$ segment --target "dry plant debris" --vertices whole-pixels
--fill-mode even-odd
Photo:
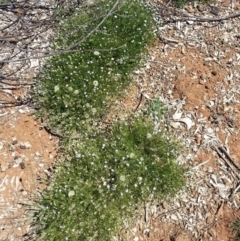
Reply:
[[[32,220],[28,215],[28,209],[34,208],[35,201],[40,191],[46,188],[44,181],[50,174],[49,170],[54,162],[58,140],[45,131],[39,122],[34,119],[33,115],[33,111],[29,105],[29,99],[28,92],[34,82],[34,78],[38,75],[42,60],[37,58],[41,53],[48,51],[50,47],[51,29],[50,21],[51,15],[51,3],[47,1],[32,2],[30,1],[26,2],[18,1],[12,9],[10,4],[0,4],[0,83],[0,193],[0,241],[8,241],[27,240]],[[21,59],[26,59],[23,61],[18,61]]]

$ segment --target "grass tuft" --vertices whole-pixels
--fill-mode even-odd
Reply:
[[[156,198],[163,198],[167,195],[173,195],[183,186],[184,182],[183,175],[184,169],[174,162],[177,154],[177,144],[164,138],[162,133],[154,133],[153,122],[142,117],[143,118],[133,118],[128,124],[124,123],[117,123],[112,128],[111,133],[99,133],[89,137],[83,141],[73,143],[73,152],[70,158],[64,161],[55,177],[51,190],[44,194],[42,204],[45,208],[41,211],[45,219],[39,221],[44,228],[45,240],[111,240],[111,236],[121,223],[122,218],[131,215],[139,204],[144,201]]]
[[[66,154],[56,165],[56,171],[49,187],[41,196],[35,218],[37,223],[35,235],[37,240],[57,241],[62,240],[97,240],[101,241],[110,240],[120,227],[123,219],[131,217],[137,207],[144,201],[162,198],[175,193],[184,185],[184,169],[174,161],[178,154],[178,144],[166,137],[164,133],[156,130],[156,122],[160,120],[166,110],[160,101],[156,99],[149,105],[144,115],[113,124],[106,130],[100,129],[101,116],[105,114],[111,102],[131,80],[130,76],[132,71],[137,67],[147,44],[151,44],[154,39],[153,31],[154,27],[151,12],[144,7],[139,1],[125,0],[107,17],[102,25],[96,28],[117,1],[108,1],[99,1],[92,7],[81,8],[77,10],[69,8],[64,15],[64,9],[60,9],[56,14],[65,16],[65,20],[60,19],[56,24],[58,32],[54,43],[56,50],[69,49],[76,51],[62,54],[51,58],[47,63],[45,70],[35,91],[35,95],[41,115],[48,118],[50,127],[60,131],[64,135],[63,148]]]
[[[141,54],[146,46],[152,42],[154,38],[153,31],[153,19],[150,11],[145,8],[137,1],[130,1],[128,0],[111,14],[97,30],[91,34],[83,43],[73,48],[78,52],[61,54],[50,59],[45,73],[40,81],[41,88],[37,88],[38,102],[39,107],[47,110],[49,119],[52,127],[60,129],[65,133],[74,130],[78,131],[82,129],[85,124],[91,124],[91,120],[101,116],[106,110],[110,103],[110,99],[116,97],[125,86],[130,83],[131,79],[129,75],[136,67],[141,59]],[[61,21],[59,29],[59,37],[55,40],[56,49],[65,49],[82,39],[100,23],[116,1],[108,1],[108,4],[101,0],[97,8],[84,9],[77,12],[69,20]]]

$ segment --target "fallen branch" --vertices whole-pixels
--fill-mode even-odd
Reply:
[[[58,139],[63,139],[63,136],[62,135],[55,132],[49,127],[45,125],[43,126],[45,130],[45,131],[52,135],[53,136],[60,138]]]
[[[220,157],[224,160],[228,167],[231,168],[231,169],[235,175],[238,179],[239,181],[240,179],[240,169],[239,167],[230,156],[224,148],[220,146],[221,147],[212,147],[212,149],[216,151],[219,156]]]
[[[193,17],[187,17],[176,19],[166,21],[166,23],[170,23],[183,22],[189,21],[200,22],[214,22],[226,20],[233,18],[235,18],[240,17],[240,13],[238,13],[230,15],[217,18],[202,18],[191,16]]]

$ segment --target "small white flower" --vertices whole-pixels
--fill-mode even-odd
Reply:
[[[57,85],[55,86],[54,87],[54,92],[55,92],[59,91],[60,87]]]
[[[77,95],[78,93],[79,95],[79,90],[75,90],[73,93]]]
[[[147,135],[147,139],[150,139],[152,136],[149,132]]]
[[[125,176],[123,175],[120,176],[120,181],[124,182],[125,180]]]
[[[96,108],[92,108],[92,112],[94,115],[97,111],[97,109]]]
[[[98,85],[98,81],[95,80],[94,82],[93,80],[93,84],[96,88]]]
[[[134,153],[131,153],[129,157],[132,159],[136,156],[135,155]]]
[[[69,190],[68,196],[71,197],[75,195],[75,193],[72,189],[70,192]]]
[[[100,54],[100,52],[96,51],[94,51],[94,55],[99,56]]]

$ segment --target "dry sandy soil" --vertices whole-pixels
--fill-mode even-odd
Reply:
[[[240,143],[240,28],[240,18],[232,18],[222,21],[211,21],[226,16],[230,16],[240,12],[240,2],[236,0],[220,0],[210,5],[190,4],[180,10],[175,9],[162,0],[151,0],[149,4],[156,9],[156,18],[159,28],[156,32],[158,39],[149,50],[149,55],[145,64],[134,75],[134,82],[126,91],[125,97],[116,101],[109,119],[126,116],[139,106],[138,111],[151,99],[159,98],[169,109],[169,113],[165,120],[165,124],[171,127],[175,134],[186,148],[184,154],[177,159],[190,168],[187,176],[188,184],[185,190],[178,194],[175,199],[146,204],[143,210],[136,215],[136,221],[132,223],[126,223],[124,230],[118,235],[124,240],[143,241],[174,241],[207,240],[226,241],[234,240],[234,235],[230,226],[240,215],[239,209],[240,205]],[[51,167],[55,160],[58,140],[45,131],[41,123],[34,118],[33,111],[29,106],[7,107],[2,106],[0,113],[0,154],[1,158],[0,187],[0,240],[27,240],[24,236],[29,232],[31,219],[28,217],[30,204],[32,205],[39,192],[45,188],[42,177],[46,178],[51,175]],[[6,84],[1,94],[1,100],[11,102],[25,97],[26,89],[11,90]],[[39,70],[35,67],[28,69],[29,76],[34,76],[33,72]],[[0,68],[3,73],[10,65],[6,64]]]

